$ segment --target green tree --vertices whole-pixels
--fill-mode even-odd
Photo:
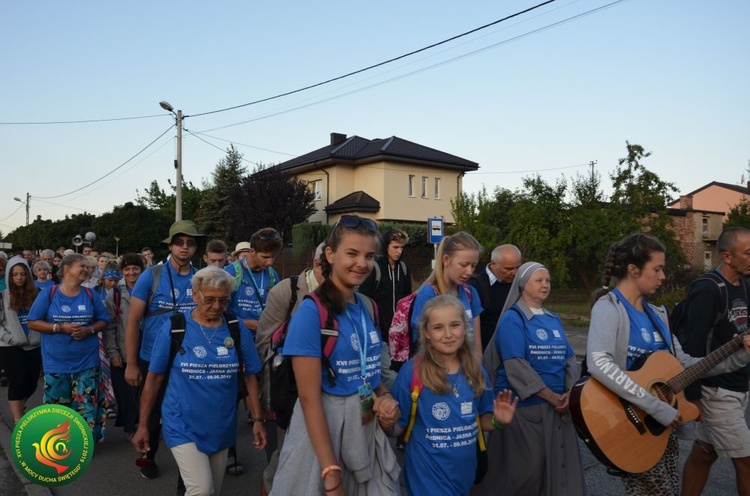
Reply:
[[[225,240],[230,240],[230,222],[231,200],[230,194],[233,188],[241,183],[242,177],[248,172],[242,164],[243,156],[232,144],[227,150],[227,154],[217,165],[212,174],[212,181],[204,189],[204,194],[200,206],[200,218],[203,231],[214,237]]]
[[[253,232],[264,227],[272,227],[279,231],[285,243],[292,243],[292,227],[307,220],[315,211],[315,194],[302,180],[281,173],[272,168],[266,168],[262,165],[255,168],[254,172],[241,180],[240,184],[232,188],[230,195],[231,201],[228,242],[234,243],[248,239]]]
[[[97,236],[96,247],[114,254],[118,249],[120,254],[131,252],[138,252],[143,246],[148,246],[155,250],[159,248],[161,241],[166,238],[170,225],[174,222],[174,218],[159,210],[128,202],[123,205],[114,207],[112,211],[97,217],[92,224],[93,230]],[[119,236],[119,243],[114,239]]]
[[[741,227],[750,228],[750,202],[743,200],[740,203],[731,208],[723,225],[724,228],[733,227]]]
[[[175,188],[171,180],[168,180],[168,184],[171,191],[169,194],[159,186],[158,181],[153,180],[142,196],[137,190],[136,204],[142,206],[152,209],[158,210],[173,219],[175,218],[175,205],[176,199]],[[183,219],[199,222],[200,205],[203,197],[203,191],[191,182],[185,183],[183,179],[182,196],[182,201]]]

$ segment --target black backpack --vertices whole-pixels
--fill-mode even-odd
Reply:
[[[723,278],[714,272],[708,272],[694,280],[686,298],[676,304],[673,310],[669,316],[669,323],[671,332],[676,335],[683,342],[685,338],[684,333],[685,332],[684,325],[693,285],[699,281],[708,280],[712,281],[718,288],[721,295],[723,296],[724,304],[717,312],[712,326],[708,333],[706,347],[706,354],[710,353],[710,347],[713,336],[713,331],[716,326],[728,311],[729,305],[729,298],[726,283]]]
[[[244,378],[245,369],[241,346],[241,336],[238,318],[230,313],[224,312],[224,318],[229,328],[231,338],[234,342],[239,364],[237,386],[238,384],[237,400],[244,400],[248,393]],[[168,363],[167,371],[165,375],[165,385],[168,378],[177,353],[184,354],[186,350],[182,347],[185,331],[186,323],[185,314],[180,312],[170,314],[171,332],[170,357]]]

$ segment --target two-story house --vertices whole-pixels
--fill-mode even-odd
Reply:
[[[331,132],[328,145],[277,165],[273,169],[296,177],[306,182],[315,194],[317,211],[309,218],[310,222],[332,224],[343,214],[351,213],[371,218],[377,221],[426,222],[429,217],[443,217],[448,224],[454,221],[451,211],[451,202],[462,190],[462,178],[466,172],[475,171],[479,168],[477,163],[394,136],[384,139],[370,139]]]

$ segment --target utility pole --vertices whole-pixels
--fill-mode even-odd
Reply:
[[[182,127],[183,115],[181,110],[174,111],[172,105],[165,101],[160,101],[160,107],[175,115],[177,131],[177,143],[176,158],[174,163],[176,171],[175,200],[175,221],[179,221],[182,220]]]
[[[29,224],[30,210],[30,194],[31,193],[27,192],[26,199],[25,208],[26,206],[26,226],[30,225]]]

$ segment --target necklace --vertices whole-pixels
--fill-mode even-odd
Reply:
[[[214,338],[219,329],[218,327],[216,328],[211,336],[211,338],[208,337],[204,329],[200,323],[196,321],[198,324],[201,331],[208,343],[211,344],[212,339]]]
[[[457,398],[459,397],[459,393],[458,386],[460,382],[460,374],[457,374],[456,382],[454,383],[449,380],[451,384],[452,390],[453,395]]]

